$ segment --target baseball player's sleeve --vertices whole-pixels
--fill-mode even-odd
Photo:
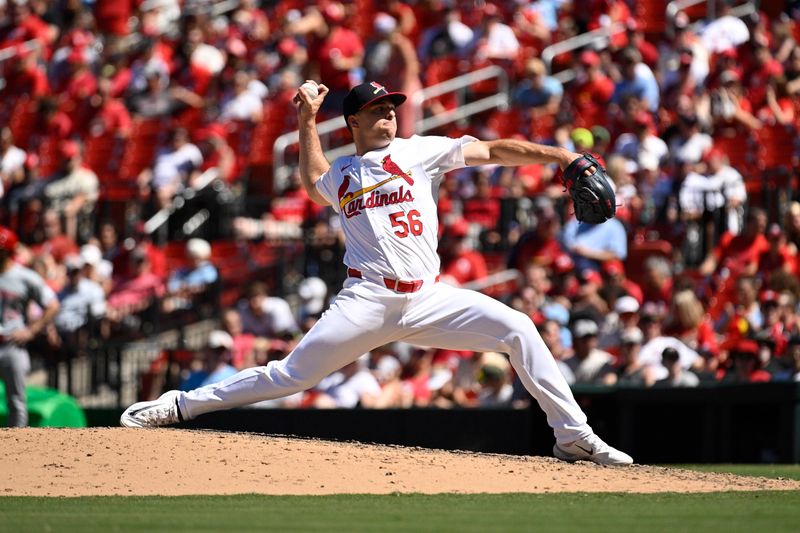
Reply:
[[[39,275],[33,271],[27,270],[25,278],[29,298],[35,302],[44,309],[50,305],[57,297],[53,290],[49,287]]]
[[[325,198],[335,211],[339,214],[340,210],[339,201],[337,193],[336,177],[342,174],[334,170],[335,168],[339,168],[340,163],[337,161],[315,182],[315,186],[320,194]]]
[[[411,139],[419,151],[423,165],[428,175],[434,180],[439,179],[444,174],[452,170],[467,167],[463,152],[463,147],[470,143],[479,140],[474,137],[468,136],[453,138],[438,136],[430,136],[422,137],[414,135]]]

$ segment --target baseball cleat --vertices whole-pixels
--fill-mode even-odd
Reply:
[[[612,447],[607,444],[595,434],[592,434],[568,444],[562,444],[556,443],[553,449],[554,456],[559,459],[570,462],[574,462],[580,460],[588,460],[604,466],[618,466],[629,465],[633,463],[632,457],[627,454]]]
[[[178,403],[179,391],[168,391],[155,400],[135,403],[125,410],[120,419],[120,425],[127,427],[134,427],[138,428],[149,427],[154,427],[173,424],[180,422],[184,420],[179,410]]]

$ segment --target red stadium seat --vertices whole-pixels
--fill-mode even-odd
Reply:
[[[13,108],[10,116],[8,124],[14,136],[15,145],[23,149],[27,149],[29,140],[34,130],[37,118],[37,104],[27,96],[25,95],[19,97],[16,104]]]
[[[111,135],[103,135],[105,136],[91,137],[86,140],[84,155],[84,163],[96,173],[102,182],[106,176],[117,171],[119,163],[118,158],[118,151],[120,144],[115,136]]]
[[[162,119],[143,119],[134,121],[131,133],[127,143],[120,167],[120,176],[124,178],[135,179],[141,171],[152,165],[157,149],[164,140],[168,131],[167,126]]]
[[[713,139],[714,147],[720,150],[727,156],[730,165],[746,176],[753,165],[753,142],[750,134],[739,134],[732,136],[723,135],[715,135]]]
[[[632,242],[628,247],[628,253],[625,262],[625,268],[629,279],[640,285],[644,282],[644,272],[643,265],[648,258],[654,256],[660,256],[672,261],[673,247],[671,243],[665,240],[654,240],[652,241]]]
[[[757,151],[756,164],[759,168],[764,170],[789,169],[795,164],[797,131],[795,127],[776,124],[774,125],[766,125],[754,132],[757,144]]]
[[[658,35],[659,39],[664,33],[667,26],[666,9],[669,0],[639,0],[636,4],[636,18],[644,33]]]

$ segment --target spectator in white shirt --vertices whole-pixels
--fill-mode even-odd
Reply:
[[[487,3],[484,7],[484,16],[481,20],[483,29],[478,31],[475,35],[476,40],[474,44],[477,56],[482,59],[505,60],[512,60],[516,58],[519,50],[520,44],[516,37],[512,28],[502,22],[501,13],[495,4]]]
[[[191,182],[195,176],[199,174],[199,168],[203,162],[203,157],[198,147],[190,142],[188,132],[180,127],[173,132],[171,145],[159,151],[156,157],[153,169],[146,169],[139,175],[139,186],[143,188],[150,187],[155,194],[159,207],[163,208],[169,205],[175,195],[185,186]]]
[[[634,132],[625,133],[621,134],[615,143],[614,152],[634,162],[638,163],[641,159],[642,155],[646,153],[655,157],[657,161],[661,161],[668,153],[668,148],[666,143],[659,137],[653,134],[654,122],[650,113],[642,110],[634,116]]]
[[[236,120],[243,121],[259,122],[263,114],[263,105],[261,97],[257,91],[264,85],[259,82],[255,82],[259,85],[254,84],[250,76],[246,71],[240,70],[234,75],[233,86],[233,93],[229,99],[223,104],[220,119],[224,121]]]
[[[24,179],[24,166],[27,156],[26,152],[14,145],[13,133],[9,127],[3,127],[0,131],[0,197],[2,197],[7,186],[17,183],[21,183]]]
[[[322,392],[315,400],[315,407],[322,408],[348,408],[363,407],[368,408],[376,406],[377,401],[381,394],[381,387],[374,375],[365,367],[366,357],[362,357],[322,380],[316,388]]]
[[[243,332],[266,338],[277,338],[287,335],[293,335],[299,333],[299,328],[289,305],[284,299],[268,295],[267,286],[261,282],[255,282],[249,286],[245,294],[245,298],[239,303],[238,309],[241,319]]]
[[[728,164],[726,154],[718,149],[712,148],[705,156],[708,165],[707,174],[721,192],[724,198],[725,213],[728,231],[734,234],[739,234],[742,228],[744,213],[743,205],[748,198],[743,176],[734,168]]]

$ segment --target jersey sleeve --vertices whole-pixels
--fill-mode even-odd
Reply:
[[[477,141],[476,137],[466,136],[458,138],[453,138],[438,136],[429,136],[423,137],[414,135],[411,139],[415,144],[426,172],[434,181],[441,178],[447,172],[467,166],[464,158],[463,147],[472,142]]]
[[[337,213],[340,211],[335,175],[338,174],[334,170],[333,164],[315,183],[317,190],[330,204]]]
[[[58,298],[55,293],[38,274],[32,271],[27,271],[26,284],[28,288],[28,294],[30,299],[37,303],[40,307],[45,308],[54,300]]]

